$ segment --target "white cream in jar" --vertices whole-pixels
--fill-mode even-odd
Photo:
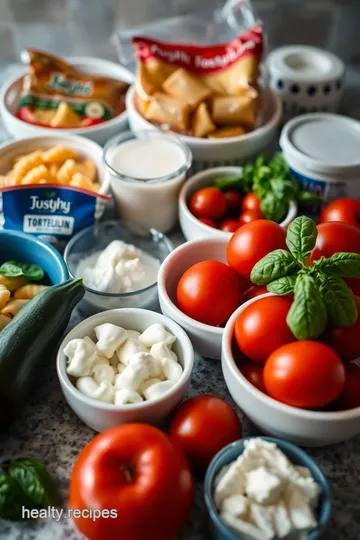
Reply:
[[[111,184],[118,213],[125,220],[135,221],[148,228],[154,228],[162,232],[168,232],[176,224],[178,212],[178,195],[187,171],[191,164],[191,154],[189,149],[174,136],[150,131],[139,134],[139,138],[134,138],[132,134],[127,133],[113,139],[105,146],[104,157],[111,180]]]

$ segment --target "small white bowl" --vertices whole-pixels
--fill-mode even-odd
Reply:
[[[219,139],[209,139],[199,138],[177,134],[179,138],[183,143],[188,145],[192,153],[196,171],[206,167],[217,165],[223,165],[240,164],[247,160],[251,157],[262,152],[267,145],[272,141],[276,134],[276,130],[280,120],[281,112],[281,103],[279,98],[270,88],[263,91],[264,105],[260,126],[251,132],[241,136]],[[155,125],[145,119],[136,109],[134,97],[134,85],[128,91],[126,97],[126,106],[131,129],[135,134],[139,131],[151,129],[158,129]]]
[[[188,336],[177,324],[158,313],[147,310],[134,308],[125,308],[106,311],[95,315],[81,322],[67,335],[60,345],[57,357],[57,372],[61,387],[67,402],[76,415],[87,425],[96,431],[100,432],[117,425],[132,422],[140,422],[154,424],[160,423],[172,412],[182,399],[189,388],[194,359],[194,351]],[[95,340],[94,327],[104,323],[112,323],[128,329],[132,329],[142,332],[149,326],[156,323],[161,324],[177,338],[173,346],[173,351],[177,354],[179,361],[183,368],[183,374],[173,387],[159,399],[146,401],[138,404],[118,405],[101,402],[88,397],[77,390],[66,371],[67,359],[64,353],[65,346],[73,339],[89,336]]]
[[[210,237],[215,238],[224,238],[229,241],[233,233],[225,232],[211,227],[203,223],[192,214],[188,206],[191,196],[198,190],[204,187],[213,186],[214,179],[220,176],[239,176],[242,171],[242,167],[216,167],[197,173],[186,181],[181,190],[179,198],[179,219],[182,232],[188,241]],[[288,212],[285,218],[279,225],[285,229],[297,215],[297,203],[294,201],[290,201]]]
[[[110,120],[91,127],[60,129],[37,126],[25,122],[15,116],[22,88],[22,80],[27,71],[27,70],[9,79],[2,87],[0,94],[0,112],[5,126],[9,133],[15,138],[19,138],[43,135],[59,135],[68,133],[74,135],[81,135],[95,141],[100,144],[104,144],[108,139],[126,128],[128,116],[126,111]],[[76,67],[91,74],[108,76],[131,84],[134,78],[133,74],[124,67],[116,63],[106,60],[88,57],[72,57],[67,60]]]
[[[341,442],[350,438],[360,433],[360,407],[351,410],[335,412],[324,412],[312,411],[289,406],[270,397],[253,386],[242,374],[237,366],[232,352],[235,324],[239,315],[251,304],[262,298],[275,295],[269,293],[249,300],[239,307],[230,318],[225,328],[222,349],[222,370],[228,390],[236,403],[239,407],[261,431],[287,440],[301,446],[316,447],[322,447]]]
[[[183,274],[188,268],[197,263],[206,260],[217,260],[226,263],[226,248],[229,240],[225,238],[208,238],[184,243],[169,254],[162,264],[159,271],[158,278],[158,290],[160,306],[163,314],[175,321],[186,331],[197,353],[207,358],[219,360],[221,357],[221,344],[224,328],[212,326],[196,321],[182,312],[176,305],[176,294],[178,282]]]

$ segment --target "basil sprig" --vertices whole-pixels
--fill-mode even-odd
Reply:
[[[56,506],[58,502],[57,492],[52,478],[44,465],[41,461],[33,459],[22,459],[11,462],[7,462],[0,464],[0,519],[17,521],[23,519],[22,512],[22,508],[29,509],[51,506]]]
[[[41,281],[44,276],[44,270],[40,267],[38,265],[20,262],[14,261],[8,261],[3,263],[0,267],[0,274],[6,277],[24,277],[30,280],[35,281]]]
[[[279,249],[271,252],[263,258],[253,267],[250,278],[255,285],[267,285],[267,290],[281,296],[294,292],[294,300],[287,316],[287,323],[292,332],[297,339],[316,339],[322,334],[329,321],[332,325],[342,327],[351,326],[355,323],[358,315],[356,305],[352,291],[342,278],[348,277],[355,278],[360,278],[360,254],[337,252],[329,258],[322,257],[310,266],[307,262],[316,243],[317,231],[315,223],[309,218],[305,216],[299,216],[288,227],[286,238],[286,243],[289,251]]]
[[[267,162],[265,155],[260,155],[254,163],[246,164],[243,168],[242,175],[237,177],[228,177],[230,176],[218,177],[215,181],[215,186],[223,190],[234,188],[239,190],[244,193],[254,192],[261,202],[261,210],[265,218],[278,222],[282,221],[287,213],[290,201],[297,201],[304,204],[309,203],[319,202],[319,197],[311,192],[304,190],[296,179],[292,176],[288,166],[281,154],[277,153],[271,160]]]

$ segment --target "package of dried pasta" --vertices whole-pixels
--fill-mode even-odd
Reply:
[[[33,49],[27,49],[21,53],[22,61],[28,65],[29,71],[23,78],[23,86],[18,106],[17,117],[26,122],[38,125],[54,128],[65,128],[88,127],[111,119],[125,110],[125,95],[129,85],[125,82],[115,79],[83,72],[79,70],[64,60],[48,53]]]
[[[132,40],[137,60],[136,94],[135,98],[138,111],[149,121],[166,129],[170,129],[176,132],[197,137],[229,137],[243,134],[255,128],[261,107],[261,94],[259,86],[260,64],[263,53],[263,39],[262,26],[257,24],[229,42],[215,45],[201,45],[167,42],[141,36],[134,36]]]

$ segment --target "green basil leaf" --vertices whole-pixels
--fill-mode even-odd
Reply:
[[[271,252],[256,263],[251,272],[250,278],[253,283],[257,285],[263,285],[287,275],[293,271],[297,267],[297,263],[290,253],[285,250],[280,249]]]
[[[288,208],[288,204],[285,199],[281,199],[276,197],[272,192],[268,192],[265,196],[261,201],[261,210],[265,218],[277,222],[281,222],[285,216]]]
[[[16,521],[23,519],[22,512],[22,507],[29,509],[33,508],[33,505],[24,492],[19,487],[9,474],[0,471],[0,519]]]
[[[273,281],[267,284],[267,289],[268,291],[278,295],[286,295],[292,293],[294,290],[296,279],[296,275],[287,275]]]
[[[360,278],[360,255],[355,253],[339,252],[334,254],[328,259],[325,258],[320,260],[318,265],[322,272],[331,275],[339,277]]]
[[[309,340],[318,338],[322,334],[326,327],[327,323],[327,310],[319,290],[318,284],[314,277],[304,273],[298,275],[296,281],[294,291],[295,295],[293,304],[291,306],[287,316],[287,323],[290,329],[296,338],[300,340]]]
[[[322,197],[312,192],[304,190],[301,190],[298,195],[297,199],[300,203],[309,204],[314,203],[318,203],[322,202]]]
[[[24,459],[12,462],[9,468],[9,475],[18,485],[32,502],[38,505],[45,506],[51,505],[55,506],[58,500],[55,485],[51,477],[44,464],[37,460],[33,459]]]
[[[215,178],[214,186],[218,188],[219,189],[224,190],[232,188],[242,189],[243,182],[242,177],[223,176]]]
[[[6,277],[16,277],[23,276],[30,280],[39,281],[43,279],[44,275],[44,271],[38,265],[20,262],[14,261],[7,261],[0,266],[0,273]]]
[[[317,277],[319,283],[320,293],[324,301],[327,311],[329,320],[332,325],[344,327],[351,326],[356,322],[358,314],[357,312],[357,308],[351,288],[339,277],[329,276],[319,273]]]
[[[299,216],[291,222],[287,230],[286,243],[291,253],[300,264],[304,264],[310,255],[315,245],[317,236],[317,230],[314,221],[305,216]]]

